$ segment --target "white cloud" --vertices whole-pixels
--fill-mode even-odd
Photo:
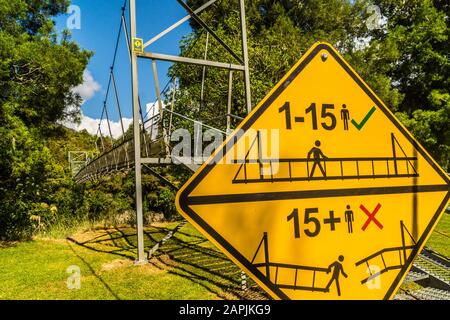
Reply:
[[[74,123],[64,123],[65,126],[71,129],[78,131],[87,130],[89,134],[94,135],[98,134],[99,119],[94,119],[84,115],[81,115],[81,123],[78,125]],[[120,121],[115,122],[111,121],[110,122],[112,136],[116,139],[122,135],[122,131]],[[109,130],[108,125],[106,120],[104,119],[101,124],[101,131],[103,136],[109,136]],[[124,130],[127,131],[133,120],[128,118],[123,118]]]
[[[83,103],[92,98],[101,88],[100,84],[96,82],[89,70],[85,70],[83,74],[83,84],[80,85],[72,89],[74,92],[79,94],[83,100]],[[67,121],[62,121],[62,124],[67,127],[76,131],[88,130],[86,131],[92,135],[97,135],[100,119],[95,119],[87,116],[82,113],[81,116],[81,120],[80,124]],[[122,129],[120,121],[116,122],[110,121],[111,133],[114,139],[116,139],[122,136]],[[107,120],[103,119],[100,127],[103,136],[110,136]],[[122,118],[125,133],[132,123],[132,119],[128,118]]]
[[[155,116],[159,114],[159,105],[158,101],[154,101],[156,102],[148,103],[146,105],[146,119],[150,119]],[[163,101],[163,103],[162,105],[163,109],[166,109],[166,106]]]
[[[97,82],[96,82],[91,73],[89,70],[85,70],[83,74],[83,83],[72,89],[74,93],[78,93],[81,97],[83,99],[83,103],[88,100],[92,98],[101,88],[101,85]]]

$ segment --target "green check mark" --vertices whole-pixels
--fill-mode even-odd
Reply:
[[[371,117],[376,110],[376,107],[372,107],[372,108],[369,112],[359,124],[353,119],[352,119],[351,123],[360,131]]]

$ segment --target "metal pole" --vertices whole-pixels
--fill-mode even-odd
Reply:
[[[142,198],[142,179],[141,175],[142,171],[141,159],[140,124],[140,111],[138,99],[139,99],[138,84],[138,57],[133,51],[131,55],[132,89],[133,115],[134,148],[135,168],[136,200],[137,232],[138,258],[136,262],[137,265],[148,263],[144,253],[143,215]],[[136,0],[129,0],[130,18],[130,25],[131,41],[136,37]]]
[[[194,163],[199,164],[203,162],[202,158],[203,154],[202,153],[203,149],[202,147],[203,141],[202,130],[203,126],[201,121],[194,121],[194,160],[193,158]]]
[[[152,106],[152,115],[150,119],[151,119],[150,134],[150,140],[153,140],[154,125],[155,109],[156,105],[154,103]]]
[[[140,98],[139,94],[138,97],[138,99],[139,111],[142,123],[142,131],[143,135],[142,135],[145,148],[145,157],[148,157],[149,154],[147,140],[146,141],[146,136],[145,123],[143,114],[142,109]]]
[[[156,61],[154,60],[152,60],[152,66],[154,78],[155,86],[157,96],[159,111],[161,120],[162,122],[163,114],[163,107],[160,90],[158,75],[157,70]]]
[[[193,58],[176,56],[164,54],[147,52],[139,54],[141,58],[152,59],[156,60],[190,64],[203,66],[207,66],[231,70],[244,71],[245,69],[243,65],[238,64],[240,65],[234,64],[221,62],[205,60]]]
[[[169,129],[168,138],[170,138],[172,134],[173,116],[174,106],[175,102],[176,88],[176,79],[174,76],[173,81],[173,88],[171,106],[171,112],[169,122]]]
[[[227,128],[226,130],[228,136],[231,132],[231,117],[232,101],[233,81],[233,72],[231,69],[229,72],[229,82],[228,95],[227,114]]]
[[[242,59],[215,33],[194,11],[182,0],[177,0],[178,3],[190,14],[193,19],[209,33],[210,33],[213,38],[215,38],[218,43],[236,59],[240,64],[244,63]]]
[[[145,48],[152,44],[173,30],[192,18],[191,15],[188,15],[183,18],[153,38],[144,44],[144,48]],[[216,2],[218,0],[210,0],[209,2],[205,3],[205,4],[194,11],[195,14],[199,14],[206,9]]]
[[[249,59],[248,55],[247,36],[246,19],[245,4],[245,0],[239,0],[240,8],[241,31],[242,33],[242,48],[244,64],[244,76],[245,84],[246,100],[247,110],[249,114],[252,109],[251,94],[250,80]]]
[[[201,91],[201,96],[200,109],[203,109],[204,105],[204,92],[205,86],[206,70],[206,66],[203,66],[202,78]],[[207,60],[208,54],[209,38],[209,34],[207,31],[206,35],[206,39],[204,56],[204,60]],[[199,110],[199,117],[201,114],[201,110]]]
[[[131,55],[132,55],[130,47],[130,43],[127,26],[126,20],[124,14],[122,14],[122,22],[124,30],[125,37],[129,59],[131,65]],[[149,153],[148,151],[148,147],[146,139],[146,134],[144,116],[143,118],[141,104],[140,99],[138,94],[139,111],[141,116],[143,133],[143,137],[145,148],[146,156],[147,158]]]
[[[166,156],[169,156],[170,152],[168,145],[169,145],[169,141],[165,130],[163,124],[164,123],[163,114],[164,113],[163,106],[160,89],[156,61],[152,59],[152,64],[153,74],[154,76],[155,88],[157,96],[158,104],[160,116],[160,124],[158,130],[162,130],[163,139],[165,144],[165,148]]]

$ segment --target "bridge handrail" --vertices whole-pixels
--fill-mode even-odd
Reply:
[[[103,157],[109,154],[117,149],[121,147],[132,140],[132,138],[128,138],[130,139],[124,140],[119,144],[114,146],[109,150],[99,154],[93,159],[87,163],[80,170],[75,177],[79,176],[78,175],[83,169],[97,161]]]
[[[279,159],[276,158],[272,159],[242,159],[232,160],[232,164],[249,164],[272,163],[287,163],[291,162],[298,163],[314,162],[315,160],[311,158],[283,158]],[[326,162],[344,162],[365,161],[400,161],[413,160],[417,160],[417,157],[399,157],[395,158],[391,157],[357,157],[353,158],[323,158],[319,161]]]
[[[258,268],[259,267],[266,267],[267,265],[271,267],[275,267],[282,268],[291,269],[302,270],[320,272],[327,272],[330,270],[327,268],[315,267],[307,266],[303,266],[290,264],[271,262],[267,263],[257,263],[252,265]]]
[[[385,248],[355,263],[356,266],[358,266],[384,253],[388,252],[404,250],[411,250],[415,248],[415,245],[408,245],[410,246]]]
[[[188,121],[195,123],[200,123],[201,125],[202,126],[209,129],[214,130],[223,134],[225,134],[227,133],[219,129],[215,128],[200,121],[195,120],[186,116],[181,114],[174,111],[168,110],[163,111],[166,112],[167,112],[179,117]]]

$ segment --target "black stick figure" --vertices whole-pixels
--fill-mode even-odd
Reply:
[[[340,255],[338,259],[338,261],[333,262],[328,268],[327,274],[331,272],[332,270],[332,276],[326,288],[327,292],[329,292],[330,287],[334,281],[336,284],[337,292],[339,297],[341,295],[339,283],[339,277],[341,273],[346,278],[348,277],[346,273],[344,272],[343,267],[341,263],[342,262],[344,261],[344,256]]]
[[[322,165],[323,158],[324,159],[329,159],[323,153],[319,147],[321,146],[321,142],[320,141],[316,141],[315,143],[315,147],[314,147],[309,151],[308,156],[308,160],[311,160],[312,157],[314,162],[310,175],[311,179],[314,175],[315,170],[317,166],[318,166],[323,176],[326,177],[326,173]]]
[[[346,105],[344,104],[341,111],[341,119],[343,120],[344,124],[344,130],[347,131],[349,130],[349,125],[348,125],[350,118],[350,114],[349,110],[348,110]]]
[[[352,224],[354,221],[354,214],[350,207],[350,205],[347,205],[347,210],[345,212],[345,221],[347,222],[348,226],[348,233],[353,233],[353,229]]]

